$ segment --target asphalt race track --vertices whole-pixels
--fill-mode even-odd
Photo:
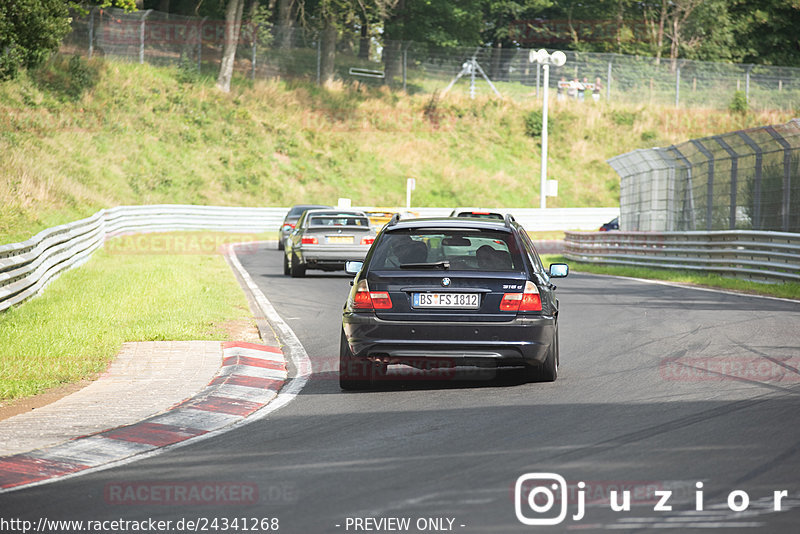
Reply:
[[[551,384],[524,384],[514,370],[497,373],[413,373],[393,368],[395,380],[376,391],[341,393],[336,377],[341,310],[351,279],[345,274],[311,271],[303,280],[282,276],[281,253],[272,246],[239,259],[304,345],[315,372],[297,399],[264,419],[227,434],[120,467],[0,495],[1,516],[20,520],[0,526],[1,532],[22,532],[22,526],[52,532],[76,531],[74,527],[44,526],[55,520],[84,520],[85,531],[132,532],[135,520],[140,531],[277,532],[304,534],[348,532],[452,532],[477,533],[594,531],[683,532],[714,528],[716,532],[796,533],[800,523],[800,304],[575,273],[559,282],[561,364],[559,381]],[[536,472],[557,475],[566,480],[565,492],[550,485],[561,480],[533,476]],[[612,511],[627,490],[631,502],[628,510]]]

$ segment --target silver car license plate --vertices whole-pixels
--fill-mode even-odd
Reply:
[[[462,309],[477,309],[480,305],[480,295],[476,293],[412,293],[412,304],[414,308],[439,308]]]

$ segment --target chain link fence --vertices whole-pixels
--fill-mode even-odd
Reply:
[[[690,141],[665,148],[642,149],[611,158],[609,163],[621,177],[620,196],[620,229],[627,231],[684,231],[743,230],[776,231],[800,233],[800,119],[795,119],[785,124],[749,129]]]
[[[726,109],[738,91],[744,94],[750,107],[756,109],[800,109],[800,68],[761,66],[681,60],[674,62],[645,57],[566,51],[567,61],[563,67],[550,67],[550,85],[563,98]],[[353,35],[343,35],[336,42],[335,75],[338,79],[369,84],[389,84],[411,92],[434,93],[445,89],[473,96],[498,93],[507,98],[526,99],[539,96],[543,77],[539,66],[529,61],[529,49],[476,48],[441,51],[413,42],[362,40]],[[221,61],[226,22],[169,14],[151,10],[126,13],[120,10],[95,8],[86,16],[74,18],[73,31],[64,41],[63,52],[94,56],[101,55],[143,63],[178,64],[215,74]],[[321,35],[301,28],[257,26],[245,23],[242,28],[237,54],[236,71],[254,79],[293,78],[319,82],[322,68]]]

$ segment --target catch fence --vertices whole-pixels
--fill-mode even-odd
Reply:
[[[640,149],[610,159],[609,163],[621,177],[620,192],[620,228],[625,231],[685,231],[748,230],[790,232],[800,233],[800,119],[795,119],[785,124],[755,128],[690,141],[664,148]]]
[[[566,51],[567,61],[563,67],[550,67],[550,88],[558,93],[558,98],[591,101],[595,100],[724,109],[733,102],[738,90],[745,95],[751,109],[800,109],[800,68],[780,67],[665,59],[660,61],[650,57]],[[487,47],[440,50],[419,43],[369,39],[362,41],[354,36],[342,35],[337,42],[334,71],[337,79],[368,84],[389,84],[410,92],[431,93],[441,92],[452,83],[451,91],[469,95],[494,94],[495,88],[504,98],[527,99],[538,97],[542,89],[543,77],[539,64],[529,62],[530,49]],[[86,16],[75,16],[72,33],[64,40],[63,52],[94,56],[100,55],[144,63],[175,64],[213,74],[218,70],[225,38],[225,22],[164,13],[151,10],[126,13],[120,10],[95,8]],[[320,81],[322,66],[321,34],[309,30],[244,23],[239,41],[236,68],[240,74],[256,79],[286,78]]]

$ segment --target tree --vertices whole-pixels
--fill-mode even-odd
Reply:
[[[70,31],[70,18],[67,4],[62,0],[4,0],[0,5],[0,80],[15,78],[21,68],[32,68],[42,63],[50,54],[58,49],[61,41]]]
[[[225,19],[225,37],[223,47],[223,56],[221,62],[217,83],[217,87],[224,92],[229,92],[235,60],[235,56],[238,43],[245,0],[228,0]]]
[[[734,54],[736,60],[747,63],[753,63],[800,67],[800,4],[800,0],[731,0],[729,8],[732,20],[736,21],[733,29],[734,39],[738,46]]]
[[[90,3],[97,6],[102,8],[113,7],[121,8],[127,11],[133,11],[141,8],[142,0],[94,0],[88,3]]]
[[[400,73],[402,56],[401,51],[402,42],[411,41],[430,50],[454,49],[460,47],[480,45],[483,26],[482,0],[400,0],[384,24],[384,59],[386,77],[389,82]]]
[[[543,9],[551,6],[552,2],[548,0],[484,0],[482,8],[483,13],[484,27],[482,31],[482,40],[485,45],[493,47],[489,76],[494,79],[499,77],[501,70],[503,70],[502,53],[503,48],[507,48],[515,46],[511,32],[511,27],[513,23],[520,20],[534,18]]]
[[[277,11],[278,43],[281,48],[290,48],[292,44],[293,32],[298,9],[298,4],[300,0],[277,0]]]

